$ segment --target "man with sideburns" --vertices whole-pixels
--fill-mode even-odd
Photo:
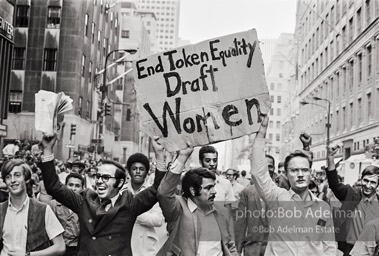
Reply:
[[[137,218],[137,216],[149,210],[157,201],[157,189],[162,179],[165,174],[164,170],[157,170],[154,182],[154,184],[134,196],[127,190],[120,193],[122,187],[126,176],[126,171],[122,165],[114,161],[108,160],[103,160],[102,165],[98,167],[98,171],[96,175],[96,192],[89,189],[85,189],[78,194],[68,188],[60,182],[54,168],[53,159],[53,147],[56,141],[56,136],[48,138],[44,137],[42,142],[44,150],[41,167],[47,191],[58,201],[78,214],[81,229],[78,246],[78,255],[97,255],[101,256],[108,255],[132,255],[131,242],[132,229]],[[153,148],[156,153],[156,158],[161,160],[163,147],[153,140]]]

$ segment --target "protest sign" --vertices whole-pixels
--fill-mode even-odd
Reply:
[[[234,34],[171,50],[140,59],[133,62],[134,76],[136,84],[137,100],[140,116],[140,126],[142,131],[150,136],[159,136],[164,147],[171,152],[185,148],[187,140],[194,146],[207,144],[236,138],[257,132],[260,125],[262,115],[267,114],[271,104],[265,77],[262,57],[255,29],[244,32]]]

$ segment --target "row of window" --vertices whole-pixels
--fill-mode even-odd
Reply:
[[[345,131],[352,130],[358,128],[363,122],[367,122],[373,119],[374,115],[373,109],[374,105],[372,101],[372,96],[371,92],[360,97],[355,101],[351,102],[346,105],[342,105],[341,108],[335,108],[335,110],[331,112],[330,116],[331,130],[331,134],[336,134],[340,132]],[[313,132],[318,133],[325,131],[325,126],[327,123],[327,119],[326,112],[320,116],[320,109],[315,107],[305,109],[306,113],[305,117],[306,117],[305,127],[313,129]],[[377,96],[379,92],[379,89],[377,89]]]
[[[281,109],[279,108],[277,108],[276,113],[277,116],[281,116]],[[273,116],[274,114],[274,108],[271,108],[270,111],[270,115]]]
[[[376,52],[374,52],[371,43],[369,42],[362,48],[357,50],[356,54],[352,55],[347,61],[346,63],[341,66],[343,83],[346,87],[347,84],[351,90],[355,82],[359,87],[362,82],[364,77],[368,79],[372,78],[373,68],[373,59],[376,58],[377,60],[376,70],[379,72],[379,41],[377,38],[376,43]],[[328,47],[326,47],[324,52],[320,53],[319,57],[315,59],[312,63],[300,78],[300,82],[303,89],[305,87],[310,83],[321,73],[328,64],[323,61],[323,57],[328,57]],[[336,76],[339,76],[340,71],[336,71]],[[337,93],[337,97],[340,95]]]
[[[273,91],[281,91],[282,89],[282,85],[281,83],[277,83],[275,87],[275,83],[270,83],[270,90]]]
[[[277,129],[281,129],[281,122],[280,121],[276,121],[276,125],[275,128]],[[270,120],[272,121],[269,121],[269,128],[274,128],[274,121]]]
[[[155,3],[160,4],[160,3],[164,4],[168,3],[166,4],[172,4],[170,3],[174,4],[177,2],[175,1],[162,1],[156,0],[158,1],[153,0],[149,1],[151,0],[141,0],[142,5],[143,4],[146,3],[150,4],[148,3]]]
[[[282,102],[282,98],[279,94],[277,97],[277,103],[281,103]],[[271,95],[271,102],[273,102],[274,104],[275,100],[275,96],[273,95]]]
[[[276,133],[278,134],[274,134],[275,136],[275,140],[276,142],[280,142],[280,134]],[[269,141],[273,141],[273,134],[271,133],[268,134],[268,139]]]
[[[330,46],[330,55],[329,57],[326,49],[325,58],[326,65],[330,62],[334,60],[334,53],[337,55],[349,44],[352,42],[355,37],[355,35],[359,35],[364,29],[363,25],[367,26],[371,23],[373,15],[371,7],[371,0],[365,0],[365,18],[363,17],[362,12],[362,6],[356,11],[355,15],[350,18],[347,24],[342,27],[341,31],[337,31],[335,38],[332,39],[328,45]],[[308,42],[303,46],[301,54],[301,62],[304,63],[318,50],[322,43],[330,34],[336,28],[334,22],[334,6],[332,6],[330,14],[326,14],[325,19],[321,21],[320,25],[313,34],[309,37]],[[304,35],[307,35],[311,28],[307,26],[307,17],[304,26]],[[336,24],[339,20],[339,16],[337,12],[336,15]],[[377,9],[376,16],[379,15],[379,9]],[[339,6],[339,1],[337,0],[337,6]],[[337,49],[334,51],[334,46]],[[324,48],[327,49],[328,47]]]
[[[57,49],[49,48],[45,48],[44,50],[43,65],[43,70],[46,71],[56,71],[57,57]],[[24,70],[25,68],[25,62],[26,48],[20,47],[15,47],[14,49],[12,63],[12,69],[17,70]]]

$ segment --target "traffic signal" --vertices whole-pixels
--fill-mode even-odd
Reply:
[[[111,105],[106,103],[105,104],[105,116],[111,116]]]
[[[70,134],[71,136],[76,134],[76,124],[71,124],[71,130]]]

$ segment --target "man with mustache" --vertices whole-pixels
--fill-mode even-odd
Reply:
[[[296,151],[285,158],[284,167],[291,187],[289,191],[283,188],[277,186],[270,176],[267,166],[264,149],[265,137],[268,124],[268,116],[264,116],[261,126],[252,145],[252,149],[250,158],[251,162],[251,173],[257,192],[264,202],[267,210],[263,215],[269,218],[269,234],[267,247],[265,252],[265,256],[276,255],[296,256],[305,255],[325,255],[336,256],[336,246],[333,228],[333,221],[329,205],[316,197],[309,191],[308,186],[310,182],[312,161],[308,155],[301,151]]]
[[[216,196],[215,201],[220,202],[224,202],[224,205],[231,211],[231,204],[235,201],[235,197],[232,185],[229,180],[228,180],[221,175],[221,171],[217,169],[218,165],[218,153],[215,147],[208,145],[202,147],[199,151],[199,161],[202,167],[206,168],[211,172],[215,173],[216,181],[215,188],[216,192]]]
[[[338,149],[329,148],[327,161],[328,167],[326,173],[329,185],[329,187],[337,198],[341,201],[342,205],[339,211],[336,212],[335,219],[336,233],[336,238],[338,242],[338,248],[345,253],[343,255],[350,255],[350,252],[361,234],[365,225],[370,221],[379,218],[379,198],[376,192],[379,182],[379,167],[371,165],[366,167],[361,174],[361,189],[354,189],[349,185],[345,185],[339,181],[334,161],[334,156]]]
[[[176,255],[189,256],[199,255],[204,256],[214,255],[237,256],[236,247],[231,235],[233,232],[233,222],[230,216],[230,212],[226,207],[214,204],[216,196],[216,174],[205,168],[199,168],[188,171],[183,177],[182,182],[182,196],[175,196],[175,190],[180,181],[182,171],[184,170],[184,162],[179,157],[173,163],[171,169],[164,178],[161,185],[158,190],[158,199],[167,223],[167,229],[169,232],[169,237],[156,256]],[[176,166],[180,166],[180,168],[172,168]]]
[[[42,159],[41,167],[47,191],[58,201],[78,214],[81,229],[78,246],[78,255],[104,256],[105,255],[133,255],[131,247],[131,240],[132,230],[137,216],[151,209],[157,203],[157,189],[161,180],[165,174],[164,170],[157,170],[154,182],[154,184],[134,196],[128,191],[120,192],[126,177],[126,172],[123,166],[115,161],[107,160],[103,160],[102,164],[98,168],[98,172],[95,177],[96,179],[96,192],[89,189],[84,189],[80,193],[76,193],[68,188],[60,182],[55,170],[53,161],[54,157],[53,152],[53,147],[56,141],[56,136],[48,138],[44,137],[42,143],[44,147],[44,155]],[[153,139],[153,148],[156,153],[156,157],[160,159],[164,155],[156,152],[162,152],[163,148]],[[189,157],[185,154],[181,157],[184,163]]]

